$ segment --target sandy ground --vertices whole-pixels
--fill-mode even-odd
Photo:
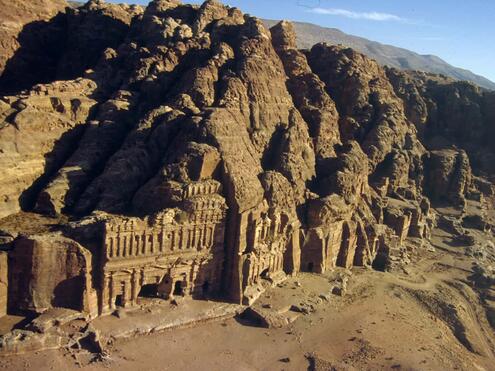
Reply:
[[[60,350],[0,358],[0,368],[12,370],[66,370],[79,369],[92,370],[111,369],[122,370],[331,370],[395,370],[495,370],[495,331],[488,322],[486,308],[495,298],[493,287],[482,290],[474,287],[472,280],[474,258],[467,256],[463,248],[451,246],[451,236],[440,230],[435,230],[432,242],[435,250],[419,249],[412,254],[412,263],[399,272],[379,272],[358,268],[353,269],[349,279],[348,290],[344,296],[330,295],[328,300],[321,299],[320,295],[330,293],[334,280],[332,275],[301,274],[266,292],[259,301],[259,306],[268,305],[276,310],[289,304],[314,303],[315,312],[301,315],[285,328],[277,329],[262,328],[247,320],[236,318],[124,340],[115,341],[108,349],[109,357],[102,361],[91,362],[91,355],[75,354]]]

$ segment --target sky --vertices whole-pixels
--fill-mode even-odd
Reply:
[[[284,19],[312,23],[326,27],[337,28],[347,33],[383,43],[405,48],[421,54],[432,54],[438,56],[454,66],[464,68],[495,81],[495,0],[221,0],[225,4],[239,8],[244,12],[261,18],[274,19]],[[142,4],[148,4],[148,0],[113,0],[110,2],[124,2]],[[203,1],[182,1],[186,3],[199,4]]]

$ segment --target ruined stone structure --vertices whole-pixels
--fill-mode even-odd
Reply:
[[[114,309],[118,306],[124,307],[136,304],[138,296],[143,295],[157,296],[166,299],[176,296],[187,296],[206,298],[220,294],[224,260],[225,202],[223,198],[205,193],[215,188],[199,184],[188,187],[186,193],[189,210],[172,209],[162,212],[152,220],[135,218],[112,218],[104,225],[104,242],[102,252],[102,286],[100,294],[100,312],[104,313]]]
[[[274,282],[283,278],[286,273],[298,273],[297,262],[291,262],[291,258],[285,255],[297,256],[299,247],[297,239],[299,231],[289,224],[289,219],[285,214],[274,214],[271,219],[267,212],[250,212],[247,218],[246,241],[245,250],[237,254],[233,263],[239,268],[239,278],[241,282],[240,301],[246,304],[252,303],[263,290],[260,280],[269,279]],[[234,300],[238,300],[236,291],[232,291],[231,296]]]

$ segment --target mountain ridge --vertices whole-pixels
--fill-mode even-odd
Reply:
[[[444,75],[459,80],[469,81],[478,85],[483,88],[491,90],[495,90],[495,82],[483,76],[464,68],[454,66],[447,62],[437,55],[429,54],[421,54],[408,49],[367,39],[367,38],[355,35],[348,34],[336,28],[326,27],[307,22],[301,22],[289,20],[294,24],[297,36],[298,47],[302,49],[309,49],[314,45],[320,42],[327,42],[339,44],[350,47],[376,60],[379,64],[397,68],[404,70],[417,70],[425,72]],[[266,19],[262,19],[265,25],[269,28],[277,24],[281,20]],[[73,7],[79,7],[85,3],[77,1],[68,1],[69,5]],[[392,55],[384,55],[385,51],[393,52]],[[435,63],[430,68],[429,63]],[[310,29],[314,29],[313,33]]]
[[[296,31],[298,47],[302,49],[309,49],[315,44],[322,42],[326,42],[348,46],[376,60],[379,64],[397,68],[404,70],[418,70],[431,73],[440,74],[459,80],[469,81],[476,84],[485,89],[495,90],[495,82],[494,82],[483,76],[476,74],[469,70],[453,66],[438,56],[430,54],[420,54],[407,49],[367,39],[363,37],[348,34],[336,28],[329,28],[306,22],[291,21],[294,25]],[[269,27],[271,27],[280,21],[267,19],[262,20]]]

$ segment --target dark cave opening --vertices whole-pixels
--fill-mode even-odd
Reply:
[[[183,295],[183,291],[182,282],[180,281],[176,281],[174,285],[174,290],[173,295],[177,296],[181,296]]]
[[[387,267],[388,259],[387,255],[379,252],[375,258],[372,264],[372,268],[377,271],[385,272]]]
[[[144,285],[143,285],[138,295],[140,297],[157,297],[158,285],[156,284],[146,284]]]

